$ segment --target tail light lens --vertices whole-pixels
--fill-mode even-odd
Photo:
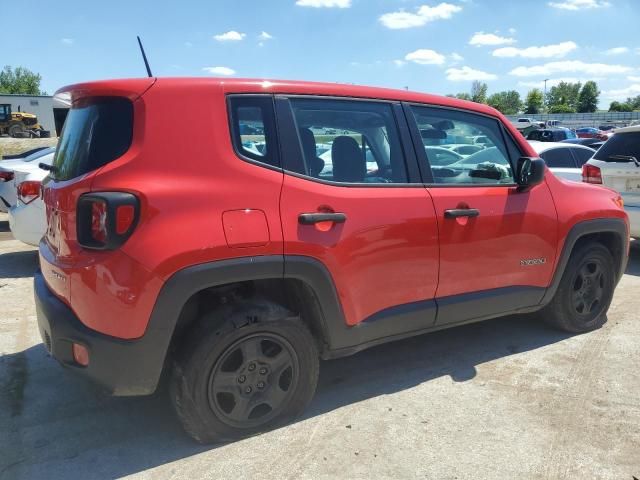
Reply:
[[[587,183],[596,184],[602,184],[601,169],[596,166],[588,164],[584,164],[582,167],[582,181]]]
[[[21,183],[17,187],[17,194],[18,198],[22,203],[27,204],[32,202],[40,196],[41,190],[41,182],[37,181],[26,181]]]
[[[82,247],[101,250],[112,250],[120,247],[131,235],[135,229],[139,215],[139,201],[135,195],[122,192],[101,192],[82,195],[78,201],[77,214],[77,233],[78,241]]]
[[[12,171],[4,170],[0,170],[0,182],[6,182],[11,181],[14,177],[14,172]]]

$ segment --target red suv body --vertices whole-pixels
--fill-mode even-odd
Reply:
[[[560,180],[551,174],[517,130],[498,111],[480,104],[411,92],[332,84],[281,81],[149,78],[85,83],[59,90],[73,101],[44,193],[49,228],[40,245],[40,271],[34,279],[40,332],[50,352],[63,364],[94,379],[116,395],[152,394],[163,371],[172,370],[175,406],[188,432],[201,441],[233,438],[271,427],[299,412],[314,393],[318,357],[334,358],[383,342],[456,325],[519,312],[540,312],[549,322],[571,331],[586,331],[602,325],[614,287],[626,267],[629,225],[618,194],[605,188]],[[446,147],[469,143],[480,134],[490,139],[485,149],[466,157]],[[181,111],[197,119],[198,128],[184,128]]]

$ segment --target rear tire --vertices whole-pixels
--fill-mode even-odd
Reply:
[[[23,126],[22,125],[18,123],[14,123],[9,126],[7,131],[9,136],[13,138],[22,138],[24,130]]]
[[[278,427],[301,413],[313,397],[317,383],[319,368],[318,354],[314,339],[302,321],[283,308],[270,303],[245,306],[238,312],[227,306],[203,317],[195,329],[183,341],[175,361],[171,381],[171,397],[176,411],[186,431],[200,443],[232,441]]]
[[[592,242],[583,245],[573,252],[561,279],[559,287],[550,303],[539,314],[543,320],[553,326],[565,331],[576,333],[588,332],[602,327],[607,321],[606,314],[612,300],[615,284],[615,275],[614,260],[608,249],[598,242]]]

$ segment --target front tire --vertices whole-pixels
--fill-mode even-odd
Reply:
[[[256,315],[256,308],[248,307],[221,322],[217,319],[205,318],[184,342],[175,362],[171,384],[171,394],[175,409],[186,431],[200,443],[230,441],[245,437],[280,426],[301,413],[313,397],[317,383],[319,368],[318,352],[313,337],[300,319],[292,316],[283,308],[269,304],[258,308],[264,315]],[[205,328],[214,320],[218,320],[218,328]],[[245,318],[253,318],[252,323],[247,323]]]
[[[615,275],[614,260],[609,250],[599,243],[591,242],[580,247],[572,253],[556,293],[551,301],[540,313],[544,321],[562,330],[574,333],[581,333],[591,331],[602,327],[607,321],[606,314],[611,302],[615,286]]]

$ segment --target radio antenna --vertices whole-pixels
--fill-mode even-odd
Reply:
[[[137,39],[140,49],[145,65],[147,71],[148,77],[152,77],[153,76],[144,50],[141,40],[139,36],[137,36]]]

